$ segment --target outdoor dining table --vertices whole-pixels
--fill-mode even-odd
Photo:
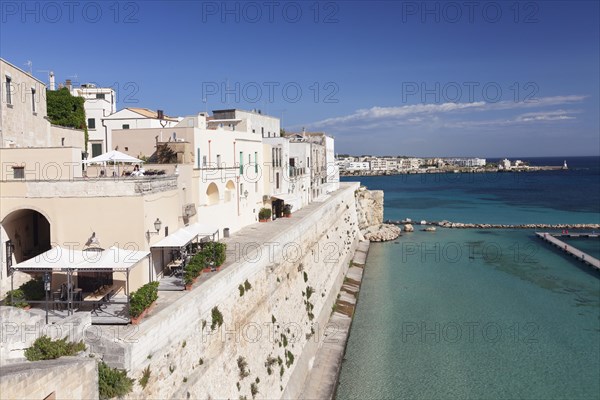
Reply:
[[[114,284],[111,286],[105,287],[103,290],[96,292],[90,294],[83,298],[83,302],[92,303],[92,311],[94,312],[111,298],[106,297],[112,293],[112,297],[122,289],[121,285]]]
[[[183,272],[183,261],[182,259],[178,259],[167,264],[167,266],[171,272],[171,275],[178,275]]]
[[[66,302],[68,300],[61,298],[61,294],[62,294],[60,289],[52,291],[51,299],[56,304],[54,305],[60,304],[62,308],[62,303],[58,302],[62,301]],[[79,301],[79,302],[83,300],[83,292],[81,288],[74,288],[73,291],[73,301]]]

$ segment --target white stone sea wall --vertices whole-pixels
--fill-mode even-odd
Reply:
[[[394,240],[400,236],[401,231],[397,226],[383,223],[384,209],[384,192],[380,190],[368,190],[364,187],[360,187],[355,193],[359,227],[362,235],[364,239],[374,242],[378,242]]]
[[[263,244],[260,250],[246,255],[245,259],[227,268],[211,279],[146,320],[125,340],[118,337],[94,341],[91,351],[104,352],[107,363],[127,369],[136,382],[131,398],[252,398],[251,388],[254,383],[256,399],[294,398],[300,395],[306,377],[310,371],[319,344],[327,330],[330,340],[336,329],[326,325],[358,240],[359,232],[354,192],[358,184],[346,184],[311,214],[301,219],[292,227],[281,232],[274,241],[280,245]],[[225,321],[220,328],[211,330],[211,310],[217,306]],[[145,367],[150,367],[150,379],[145,389],[138,384]],[[249,376],[243,377],[236,361],[243,356]],[[253,286],[241,296],[238,287],[247,280]],[[277,361],[268,368],[269,357],[282,360],[282,366]],[[295,359],[290,362],[289,353]]]

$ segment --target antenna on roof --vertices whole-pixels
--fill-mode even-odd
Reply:
[[[32,61],[30,60],[23,64],[27,66],[28,66],[29,70],[29,74],[32,75]]]

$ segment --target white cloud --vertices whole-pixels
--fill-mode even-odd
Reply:
[[[423,104],[396,106],[392,107],[374,107],[367,109],[360,109],[351,114],[343,116],[330,118],[307,124],[310,128],[345,127],[359,128],[363,129],[367,127],[370,129],[388,127],[392,125],[418,125],[431,123],[437,116],[446,115],[463,115],[469,112],[488,112],[506,110],[512,110],[570,105],[582,102],[587,96],[576,95],[545,97],[520,102],[510,101],[502,101],[494,103],[482,102],[460,103]],[[569,115],[578,111],[571,111],[557,110],[555,111],[544,111],[523,114],[511,119],[494,119],[486,121],[470,121],[450,122],[445,126],[461,126],[504,125],[516,123],[569,120],[576,118]]]

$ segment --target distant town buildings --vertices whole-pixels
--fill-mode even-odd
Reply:
[[[404,157],[346,156],[336,158],[336,164],[342,174],[364,173],[383,174],[407,173],[416,172],[431,172],[443,168],[484,168],[486,165],[486,159],[478,158],[426,158]]]
[[[150,255],[139,261],[147,266],[138,268],[128,278],[128,290],[134,290],[144,284],[165,277],[172,250],[164,251],[164,244],[183,240],[192,228],[214,240],[258,221],[258,213],[264,208],[272,210],[272,218],[281,218],[291,206],[292,213],[315,201],[320,201],[339,188],[339,169],[335,159],[335,139],[330,135],[315,132],[283,133],[279,119],[256,110],[222,109],[181,117],[167,116],[164,111],[131,106],[117,111],[115,90],[90,84],[75,86],[68,80],[64,85],[73,96],[83,97],[88,137],[87,145],[83,130],[51,125],[47,117],[46,84],[4,60],[0,60],[1,101],[0,110],[0,160],[2,171],[0,182],[0,298],[10,287],[10,277],[18,284],[30,279],[29,275],[12,272],[11,267],[37,256],[57,245],[85,251],[90,244],[105,249],[116,244],[131,246]],[[115,150],[135,161],[130,163],[120,161],[89,164],[90,159]]]

